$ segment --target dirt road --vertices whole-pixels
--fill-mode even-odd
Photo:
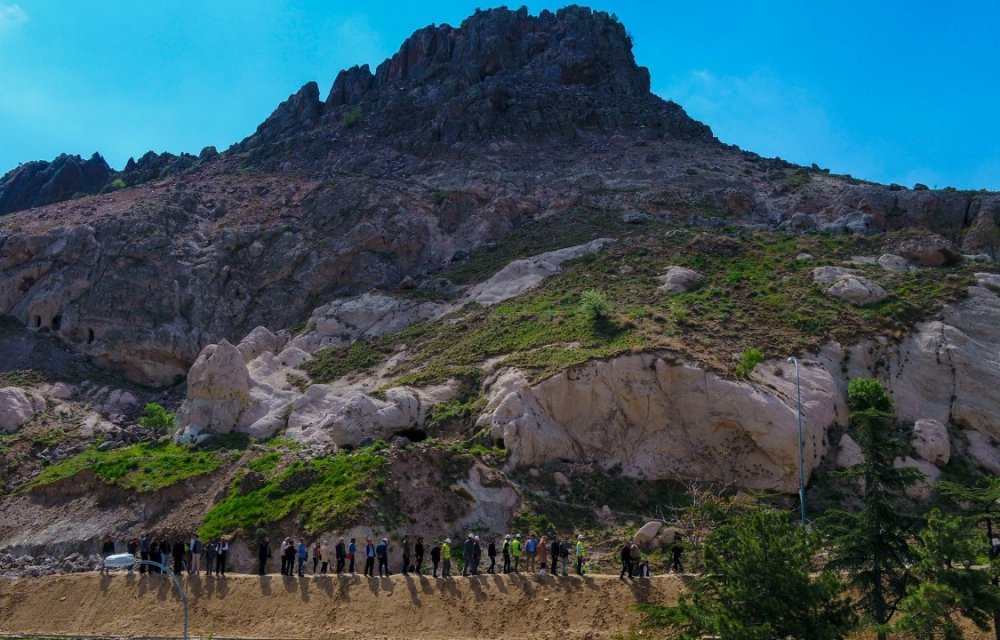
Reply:
[[[521,575],[442,579],[395,576],[384,579],[321,577],[292,578],[237,575],[225,578],[184,577],[190,605],[190,635],[253,638],[309,638],[452,639],[469,638],[606,639],[640,620],[633,604],[638,602],[673,603],[684,584],[681,578],[669,576],[625,582],[612,575],[559,578]],[[163,576],[88,573],[43,578],[0,581],[0,633],[137,636],[181,636],[181,604],[174,589]]]

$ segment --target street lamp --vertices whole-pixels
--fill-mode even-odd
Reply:
[[[130,568],[136,565],[147,565],[158,568],[172,579],[181,599],[183,610],[183,639],[188,640],[188,604],[183,584],[178,575],[176,574],[165,564],[148,560],[137,559],[133,554],[126,553],[122,554],[109,555],[104,561],[104,568]]]
[[[800,520],[801,526],[805,527],[806,523],[806,499],[805,490],[804,457],[803,428],[802,419],[801,386],[799,368],[799,362],[797,358],[793,356],[788,358],[789,362],[794,363],[796,380],[797,396],[798,437],[799,459],[799,487],[800,509]]]

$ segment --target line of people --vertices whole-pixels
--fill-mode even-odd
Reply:
[[[325,575],[330,569],[331,560],[336,563],[332,570],[338,575],[346,573],[356,575],[356,566],[363,561],[363,575],[375,578],[376,566],[379,578],[391,575],[389,558],[392,551],[387,537],[375,542],[369,536],[361,546],[356,538],[339,538],[331,557],[327,542],[318,540],[310,546],[301,537],[297,543],[288,536],[280,544],[281,574],[304,576],[308,560],[312,558],[312,574]],[[582,575],[587,572],[584,536],[578,535],[576,541],[540,538],[532,533],[523,541],[520,534],[506,534],[498,550],[496,537],[490,537],[484,552],[489,561],[486,573],[518,573],[522,571],[548,573],[567,576],[570,558],[574,557],[576,573]],[[461,560],[461,576],[479,575],[484,551],[480,536],[469,533],[462,545],[455,545],[449,537],[429,548],[429,558],[432,577],[450,578],[452,573],[452,564]],[[423,536],[417,536],[413,542],[407,534],[401,538],[401,573],[424,575],[426,546]],[[272,557],[270,539],[265,535],[258,544],[258,575],[266,575],[269,561]],[[497,568],[498,552],[503,565]]]
[[[180,574],[185,571],[191,574],[200,573],[202,555],[204,555],[206,575],[225,576],[230,547],[229,539],[222,537],[203,543],[197,534],[188,539],[175,539],[172,543],[168,537],[152,539],[144,532],[139,538],[132,538],[126,544],[126,551],[141,560],[154,562],[172,568],[173,573]],[[102,543],[102,557],[106,558],[116,552],[114,540],[109,534]],[[139,573],[161,573],[158,567],[140,564]]]

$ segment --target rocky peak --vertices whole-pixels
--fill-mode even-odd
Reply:
[[[95,153],[87,161],[78,155],[61,154],[52,161],[35,161],[26,163],[12,170],[0,178],[0,215],[61,201],[79,195],[97,194],[107,183],[112,170],[99,153]]]

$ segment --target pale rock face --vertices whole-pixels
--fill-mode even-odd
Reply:
[[[456,528],[484,529],[494,531],[500,531],[507,527],[520,501],[515,489],[507,483],[499,483],[491,480],[491,471],[478,460],[470,469],[468,478],[458,481],[455,486],[465,495],[470,496],[475,506],[468,510],[467,514],[455,523]]]
[[[663,523],[659,521],[649,521],[639,528],[633,539],[635,543],[641,547],[645,547],[655,539],[663,526]]]
[[[924,460],[939,466],[945,465],[950,461],[951,449],[947,427],[939,421],[930,419],[917,420],[914,426],[911,444],[918,455]]]
[[[477,424],[490,426],[493,437],[504,441],[511,466],[529,466],[562,459],[593,461],[607,468],[620,464],[626,476],[662,479],[667,477],[735,482],[740,486],[781,491],[795,491],[798,476],[797,414],[795,408],[795,381],[775,374],[783,363],[763,363],[754,374],[754,384],[724,379],[689,364],[672,364],[648,354],[585,363],[531,386],[519,371],[501,371],[489,386],[487,407]],[[818,464],[826,449],[826,428],[846,420],[847,409],[833,381],[823,367],[805,366],[801,368],[806,465],[807,473]]]
[[[182,426],[193,425],[209,429],[217,433],[229,433],[236,427],[241,415],[250,405],[250,379],[243,355],[237,348],[226,341],[214,345],[209,345],[200,354],[189,372],[187,397],[178,414],[178,421]]]
[[[36,404],[30,394],[18,387],[0,388],[0,431],[9,433],[16,431],[33,417],[36,410]]]
[[[700,285],[703,280],[703,275],[689,268],[678,266],[671,266],[664,275],[656,277],[663,283],[657,290],[664,293],[681,293],[689,291]]]
[[[835,465],[840,468],[848,468],[864,462],[864,457],[861,447],[847,434],[843,434],[838,444],[835,461]]]
[[[537,287],[543,280],[561,271],[562,263],[600,250],[613,241],[607,238],[599,238],[586,244],[557,250],[537,255],[530,258],[513,261],[489,279],[473,287],[468,293],[466,299],[487,306],[494,305]]]
[[[340,299],[317,308],[312,314],[307,324],[307,333],[292,339],[290,346],[309,353],[328,347],[342,347],[360,338],[372,338],[403,329],[411,324],[436,316],[442,311],[444,305],[397,298],[377,293],[366,293],[356,297]]]
[[[248,363],[258,356],[265,352],[275,353],[278,352],[281,345],[279,338],[267,328],[262,326],[257,326],[236,346],[243,356],[244,361]]]
[[[386,390],[384,400],[364,394],[358,390],[348,394],[340,393],[328,385],[313,385],[293,402],[286,434],[297,441],[309,444],[332,444],[338,447],[356,447],[366,437],[382,438],[386,439],[401,431],[422,426],[425,418],[426,408],[416,390],[400,387]]]
[[[841,278],[828,288],[825,293],[829,296],[842,299],[857,306],[863,306],[881,301],[887,297],[887,292],[878,284],[866,278],[855,275],[849,275]]]
[[[893,254],[884,254],[878,258],[878,263],[884,270],[892,272],[903,272],[911,270],[912,268],[909,262],[903,257]]]
[[[75,395],[76,391],[74,387],[63,382],[57,382],[48,387],[45,394],[53,398],[63,400],[67,400],[71,398]]]
[[[924,266],[940,266],[953,263],[961,256],[949,240],[932,233],[925,233],[921,237],[908,239],[901,242],[899,248],[899,254],[913,263]]]
[[[856,270],[851,268],[831,266],[822,266],[814,269],[811,273],[814,283],[822,285],[827,284],[832,284],[845,277],[858,274]]]
[[[997,447],[994,439],[987,435],[978,431],[969,430],[965,432],[966,439],[968,444],[967,455],[981,468],[991,473],[1000,475],[1000,448]]]

